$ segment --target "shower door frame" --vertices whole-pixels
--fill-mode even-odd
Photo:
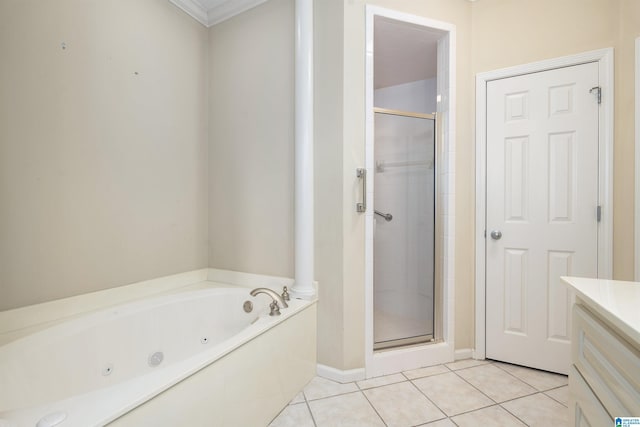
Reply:
[[[436,284],[437,273],[435,260],[438,252],[436,242],[437,235],[436,230],[436,214],[438,211],[438,199],[437,195],[438,183],[438,165],[436,153],[437,153],[438,134],[437,113],[431,114],[409,112],[377,107],[373,107],[374,114],[381,114],[423,120],[432,120],[434,128],[433,142],[434,146],[433,150],[434,188],[434,230],[433,251],[434,257],[432,281],[433,292],[432,297],[433,308],[432,315],[432,333],[377,342],[375,340],[375,328],[374,331],[374,341],[373,345],[374,351],[384,350],[393,348],[419,344],[423,344],[435,341],[437,328],[436,321],[436,303],[437,299]],[[374,295],[375,293],[375,274],[374,276]],[[374,299],[374,311],[375,309],[375,297]],[[374,263],[375,261],[375,250],[374,252]],[[374,237],[374,247],[375,245],[375,235]],[[374,209],[374,218],[376,213]]]
[[[434,325],[437,342],[374,351],[373,310],[373,231],[374,213],[370,206],[365,213],[365,377],[370,378],[425,366],[451,362],[458,358],[470,358],[471,350],[455,351],[454,335],[455,301],[454,295],[455,271],[454,261],[455,247],[455,136],[456,116],[455,112],[456,86],[456,28],[453,24],[375,6],[366,5],[365,80],[366,117],[365,166],[367,170],[367,199],[373,201],[374,195],[373,173],[374,169],[374,93],[373,62],[374,18],[378,16],[428,28],[441,34],[438,41],[437,58],[437,91],[439,95],[437,111],[440,129],[436,137],[436,162],[440,167],[436,192],[436,232],[435,236],[436,254],[435,266],[436,280],[434,299]]]

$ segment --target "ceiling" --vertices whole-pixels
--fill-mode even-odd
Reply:
[[[268,0],[168,0],[177,6],[204,25],[209,27],[223,21],[263,3]]]
[[[435,78],[437,69],[437,40],[443,35],[440,31],[382,17],[376,15],[374,23],[374,80],[376,89],[426,79]]]

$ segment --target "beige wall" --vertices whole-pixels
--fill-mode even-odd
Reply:
[[[314,151],[315,161],[315,277],[319,284],[318,323],[318,362],[333,367],[341,367],[345,365],[344,359],[346,342],[343,330],[346,319],[353,319],[345,310],[346,302],[343,285],[344,264],[350,262],[343,257],[343,244],[344,240],[342,227],[345,208],[342,195],[343,177],[343,56],[343,0],[314,1],[315,32],[314,36],[315,116]],[[352,201],[346,206],[353,206]]]
[[[523,1],[503,0],[483,0],[473,4],[473,45],[472,52],[473,74],[485,71],[597,49],[613,47],[615,58],[615,128],[614,163],[614,279],[633,280],[633,232],[634,129],[633,82],[634,40],[640,33],[640,2],[633,0],[564,0],[560,2],[553,0]]]
[[[289,0],[272,0],[209,29],[209,86],[208,91],[209,113],[209,267],[256,273],[293,277],[293,160],[293,84],[293,2]]]
[[[635,170],[634,163],[635,149],[634,136],[635,126],[640,125],[635,123],[634,91],[635,87],[635,39],[640,36],[640,1],[634,0],[621,0],[619,12],[619,29],[616,47],[615,96],[615,133],[614,216],[614,275],[616,279],[632,280],[634,276],[634,192]]]
[[[164,0],[57,0],[1,0],[0,9],[0,310],[7,309],[125,284],[206,266],[206,172],[205,61],[206,29]]]

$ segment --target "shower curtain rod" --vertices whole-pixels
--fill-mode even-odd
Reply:
[[[409,112],[398,110],[382,108],[375,107],[373,109],[374,113],[401,116],[406,117],[410,117],[423,119],[436,120],[436,113],[429,114],[421,113]]]

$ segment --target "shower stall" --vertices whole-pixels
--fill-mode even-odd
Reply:
[[[453,361],[455,357],[454,312],[455,196],[455,85],[455,29],[453,25],[428,18],[368,5],[366,28],[366,124],[365,165],[356,172],[364,201],[369,200],[369,207],[364,209],[356,202],[356,212],[364,213],[365,281],[365,369],[367,378]]]
[[[379,108],[374,108],[374,240],[373,244],[374,258],[374,350],[429,342],[434,340],[435,265],[436,157],[436,115]]]

